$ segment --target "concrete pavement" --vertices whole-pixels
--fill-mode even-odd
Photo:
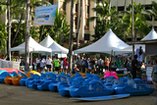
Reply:
[[[69,98],[60,96],[57,92],[43,91],[39,91],[30,89],[26,87],[20,86],[14,86],[10,85],[0,84],[0,105],[157,105],[157,91],[156,91],[152,94],[148,96],[141,96],[131,97],[123,99],[112,100],[106,101],[88,102],[84,102],[73,100]]]

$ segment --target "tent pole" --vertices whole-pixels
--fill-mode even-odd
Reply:
[[[111,50],[111,51],[110,61],[109,68],[109,72],[111,69],[112,60],[113,50]]]
[[[30,52],[31,57],[30,66],[31,68],[32,66],[32,59],[33,61],[32,56],[32,52]]]

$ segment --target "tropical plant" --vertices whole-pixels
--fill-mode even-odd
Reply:
[[[157,19],[157,2],[153,1],[152,2],[152,10],[154,14],[153,14],[155,19]]]
[[[143,37],[143,34],[144,36],[147,32],[148,34],[149,28],[149,27],[147,23],[146,24],[146,20],[145,16],[146,16],[144,8],[141,4],[137,4],[135,3],[133,4],[134,8],[134,21],[135,25],[134,23],[135,31],[135,39],[139,38],[139,39]],[[132,28],[132,13],[131,15],[132,9],[130,4],[127,8],[127,10],[121,14],[122,16],[122,17],[119,23],[119,28],[120,30],[115,33],[120,34],[121,34],[121,38],[124,40],[125,40],[132,37],[132,32],[131,34]]]
[[[93,41],[100,39],[110,28],[113,29],[117,29],[117,25],[115,25],[119,22],[118,21],[117,17],[118,13],[115,7],[111,7],[110,5],[110,1],[108,0],[101,0],[101,1],[99,0],[99,2],[97,2],[96,8],[94,8],[92,9],[96,12],[96,16],[95,17],[91,17],[90,19],[91,21],[96,19],[95,34],[94,36],[93,34],[93,36],[95,40]]]
[[[22,1],[18,2],[18,0],[13,0],[16,2],[11,4],[14,6],[11,6],[15,8],[12,8],[12,14],[15,14],[13,15],[12,16],[13,20],[15,20],[15,22],[13,24],[14,27],[11,28],[13,28],[12,31],[13,31],[12,34],[13,32],[12,39],[13,39],[12,42],[12,46],[15,46],[22,42],[24,42],[24,34],[26,29],[25,28],[25,20],[23,23],[23,19],[24,21],[25,19],[24,15],[26,10],[25,5],[25,0],[20,0]],[[30,19],[31,24],[33,24],[33,20],[32,20],[34,17],[34,10],[36,6],[48,5],[52,5],[47,1],[43,0],[30,0],[30,9],[31,13],[30,11],[31,21]],[[40,27],[35,26],[31,25],[30,30],[30,35],[34,38],[40,41],[39,38],[40,40],[40,35],[39,31]],[[19,37],[23,37],[22,39],[20,38],[21,40],[16,40],[19,39]],[[17,1],[18,3],[16,3]]]
[[[7,35],[4,25],[5,27],[5,25],[1,23],[0,26],[0,50],[1,54],[5,54],[6,47],[7,39]]]
[[[6,52],[7,39],[6,26],[4,22],[2,22],[4,21],[0,19],[0,50],[1,54],[5,54]],[[5,0],[1,0],[0,3],[0,14],[1,12],[0,17],[3,16],[4,16],[4,15],[6,8],[6,4]]]
[[[146,9],[147,15],[147,16],[150,20],[152,17],[152,28],[154,25],[154,20],[156,20],[157,18],[157,2],[153,1],[152,2],[152,8],[147,10]]]
[[[70,32],[70,27],[67,22],[65,16],[62,12],[58,12],[57,10],[56,15],[56,17],[54,23],[55,24],[51,27],[50,31],[51,30],[49,34],[51,35],[53,39],[60,43],[62,45],[66,42],[67,42]]]

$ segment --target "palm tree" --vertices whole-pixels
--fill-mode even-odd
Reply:
[[[7,51],[6,52],[7,48],[6,49],[7,42],[7,38],[8,40],[7,35],[6,24],[2,21],[0,19],[0,40],[1,38],[0,43],[0,50],[1,54],[0,55],[2,54],[5,55]],[[7,5],[8,4],[4,1],[6,0],[1,0],[0,3],[0,14],[1,12],[0,16],[4,15],[7,8],[6,4]]]
[[[69,43],[69,55],[68,53],[69,57],[69,68],[71,72],[72,70],[72,57],[73,43],[73,14],[74,16],[73,12],[74,4],[74,0],[71,0],[71,10],[70,23],[70,30]]]
[[[82,14],[81,16],[82,11],[82,7],[81,3],[82,5],[82,0],[78,0],[78,8],[77,21],[77,26],[76,37],[77,43],[76,44],[76,48],[78,48],[79,44],[79,34],[81,22],[81,18]]]
[[[152,16],[152,27],[154,27],[154,19],[156,19],[157,17],[157,2],[153,1],[152,2],[152,8],[148,10],[145,11],[149,14],[147,14],[149,18],[150,17],[151,18]]]
[[[148,31],[149,33],[149,27],[147,23],[146,22],[146,18],[145,18],[146,16],[145,11],[142,5],[140,4],[133,3],[134,9],[134,18],[132,16],[132,7],[130,4],[127,8],[127,11],[122,13],[121,12],[121,16],[122,16],[120,20],[119,24],[118,28],[119,26],[120,31],[117,31],[117,34],[121,34],[122,36],[121,38],[124,40],[129,41],[128,39],[133,35],[132,30],[134,29],[132,29],[133,27],[132,26],[134,26],[135,34],[134,32],[135,37],[134,35],[134,40],[135,42],[137,38],[139,38],[144,37],[141,35],[145,35]],[[132,24],[133,18],[134,20],[134,25]]]
[[[11,44],[11,18],[10,13],[11,15],[10,11],[11,5],[11,0],[7,0],[7,13],[8,27],[8,52],[10,62],[11,60],[11,50],[10,52]]]
[[[131,0],[132,10],[131,14],[132,22],[132,27],[131,25],[132,29],[132,39],[133,43],[132,54],[132,60],[134,58],[135,50],[135,46],[134,41],[136,41],[135,33],[134,26],[134,18],[135,20],[134,15],[135,14],[134,7],[134,0]]]
[[[6,30],[4,26],[6,25],[2,23],[0,25],[0,40],[1,38],[0,43],[0,50],[1,54],[5,54],[6,50],[7,40],[7,34]]]
[[[29,23],[30,19],[30,0],[26,0],[26,27],[25,40],[25,70],[28,71],[29,69],[29,53],[28,46],[29,48],[28,43],[28,39],[30,35],[30,21]]]
[[[54,25],[52,26],[47,27],[49,26],[47,26],[43,29],[47,28],[47,30],[42,33],[46,35],[46,33],[51,35],[51,37],[62,45],[67,41],[70,33],[70,27],[67,22],[64,14],[60,12],[57,11],[56,13],[56,17],[54,23]]]
[[[106,32],[110,28],[115,29],[113,30],[117,29],[117,25],[116,25],[118,20],[117,17],[118,11],[117,13],[116,7],[111,7],[110,0],[102,0],[98,2],[97,3],[96,8],[93,8],[93,9],[96,13],[97,15],[95,17],[91,17],[90,20],[94,20],[96,19],[95,35],[92,36],[96,39],[93,41],[100,39]]]

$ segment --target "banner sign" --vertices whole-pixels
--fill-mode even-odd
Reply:
[[[153,69],[153,67],[147,67],[146,70],[147,81],[152,81],[152,77],[151,77]]]
[[[9,61],[1,59],[0,60],[0,68],[13,68],[20,69],[20,62],[13,61]]]
[[[50,6],[44,6],[36,7],[35,12],[34,26],[35,25],[53,25],[54,23],[54,22],[56,15],[57,5],[52,5]]]

